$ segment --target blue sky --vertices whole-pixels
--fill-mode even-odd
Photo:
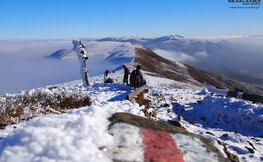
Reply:
[[[76,38],[91,37],[95,38],[113,36],[138,36],[149,37],[176,34],[187,36],[201,36],[254,35],[263,34],[263,14],[262,3],[259,9],[231,9],[228,0],[0,0],[0,39],[31,39],[64,38]]]

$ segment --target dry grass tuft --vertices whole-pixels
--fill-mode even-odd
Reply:
[[[40,115],[50,114],[51,113],[55,114],[59,114],[67,112],[67,110],[91,105],[90,97],[81,93],[73,93],[67,94],[63,92],[61,93],[52,93],[37,91],[31,93],[24,93],[16,95],[8,95],[0,97],[0,128],[4,128],[5,126],[19,123],[23,121],[26,121]]]

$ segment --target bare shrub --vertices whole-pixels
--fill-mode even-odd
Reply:
[[[30,93],[23,93],[16,95],[6,95],[0,97],[0,127],[2,128],[8,125],[12,124],[16,124],[23,121],[26,121],[37,116],[52,113],[59,114],[67,112],[67,110],[91,105],[91,101],[89,96],[82,93],[67,93],[63,92],[57,93],[51,93],[39,91],[35,91]]]

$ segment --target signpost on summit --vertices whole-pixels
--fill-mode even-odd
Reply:
[[[82,43],[81,41],[73,40],[72,42],[74,46],[75,51],[77,52],[78,58],[80,62],[80,66],[81,66],[80,68],[82,80],[83,81],[83,85],[88,86],[90,86],[90,84],[88,70],[87,66],[86,61],[88,58],[86,54],[85,48],[86,48]]]

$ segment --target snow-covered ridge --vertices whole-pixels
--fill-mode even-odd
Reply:
[[[135,57],[135,53],[134,48],[135,50],[135,45],[130,44],[132,43],[124,42],[125,43],[119,42],[101,42],[91,41],[83,42],[83,43],[86,47],[86,51],[89,58],[91,59],[95,58],[99,58],[103,60],[109,60],[113,61],[117,59],[129,59],[129,60]],[[74,51],[75,47],[71,48],[73,49],[63,49],[55,52],[46,57],[51,58],[52,58],[64,60],[75,60],[77,59],[76,54]]]
[[[87,64],[89,72],[91,76],[95,76],[101,74],[103,74],[105,70],[113,71],[120,68],[124,64],[129,64],[133,63],[136,53],[135,49],[141,46],[137,45],[134,45],[128,42],[114,42],[108,41],[104,42],[90,41],[82,41],[82,42],[86,47],[85,49],[88,57]],[[55,52],[47,57],[48,58],[71,61],[72,62],[76,62],[77,58],[77,55],[73,47],[72,49],[65,49]]]

